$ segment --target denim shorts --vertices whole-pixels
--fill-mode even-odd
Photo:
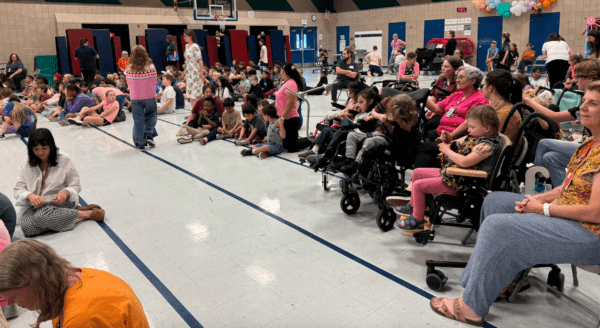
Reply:
[[[266,145],[267,146],[269,147],[268,154],[271,155],[277,155],[283,152],[283,147],[279,145],[269,144],[258,144],[254,146],[257,148],[259,148]]]

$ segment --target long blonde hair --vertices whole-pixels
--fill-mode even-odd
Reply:
[[[30,287],[34,293],[35,303],[39,315],[34,327],[38,327],[43,322],[60,317],[63,311],[65,295],[68,290],[68,276],[74,269],[69,262],[62,258],[49,246],[34,239],[22,239],[6,247],[0,254],[0,293]]]
[[[23,124],[27,118],[27,112],[29,112],[33,114],[37,122],[37,116],[35,112],[31,108],[26,105],[16,101],[14,101],[14,108],[10,115],[11,119],[16,123],[18,123],[15,125],[23,125]]]
[[[137,45],[133,47],[131,52],[130,61],[127,69],[132,72],[136,73],[145,72],[145,67],[152,64],[152,60],[150,59],[146,50],[143,46]]]

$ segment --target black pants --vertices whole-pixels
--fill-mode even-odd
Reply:
[[[294,117],[284,121],[284,128],[286,132],[286,137],[283,141],[283,148],[291,152],[296,152],[299,150],[298,141],[298,135],[299,137],[298,131],[300,127],[300,117]]]
[[[336,81],[332,86],[332,100],[333,102],[337,102],[338,92],[339,89],[348,88],[349,84],[350,86],[351,81],[345,80],[336,80]]]
[[[94,66],[89,66],[87,67],[80,67],[82,75],[83,75],[83,81],[87,83],[89,88],[93,83],[96,71],[96,67]]]
[[[177,63],[179,62],[175,61],[171,61],[167,60],[167,66],[174,66],[175,69],[177,69]]]
[[[553,61],[546,63],[546,71],[548,75],[549,83],[550,87],[554,86],[555,83],[564,81],[568,70],[570,66],[567,60],[554,60]]]
[[[435,140],[438,136],[437,132],[437,128],[439,127],[443,115],[437,115],[431,119],[426,122],[424,128],[427,141],[435,141]]]
[[[22,90],[21,81],[25,79],[26,77],[26,73],[24,72],[22,72],[18,74],[15,74],[10,78],[12,87],[15,92],[22,92]]]
[[[422,142],[419,146],[415,160],[414,164],[414,168],[432,168],[441,167],[441,162],[436,158],[440,152],[437,143],[433,142]]]

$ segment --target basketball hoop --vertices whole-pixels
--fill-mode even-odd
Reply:
[[[226,20],[228,16],[229,15],[215,15],[215,19],[219,22],[221,32],[224,32],[225,30]]]

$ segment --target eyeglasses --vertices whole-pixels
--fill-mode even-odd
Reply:
[[[468,78],[465,76],[458,76],[457,75],[456,80],[460,80]]]

